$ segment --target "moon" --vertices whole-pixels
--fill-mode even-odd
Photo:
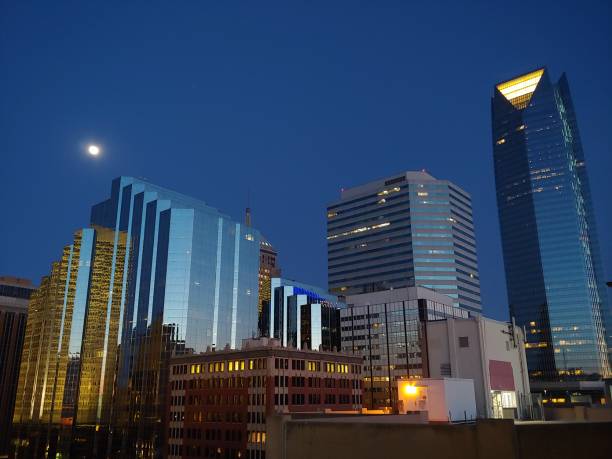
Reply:
[[[95,156],[99,155],[100,151],[100,147],[96,145],[89,145],[87,149],[88,153],[93,156]]]

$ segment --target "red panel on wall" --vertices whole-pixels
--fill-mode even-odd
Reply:
[[[494,360],[489,360],[489,370],[491,390],[497,390],[514,391],[515,387],[512,366],[510,362]]]

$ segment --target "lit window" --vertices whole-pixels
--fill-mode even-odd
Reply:
[[[340,237],[354,234],[376,229],[382,228],[390,225],[389,221],[384,223],[381,223],[376,225],[360,227],[353,230],[348,231],[328,236],[327,237],[328,240],[333,239]]]
[[[393,187],[392,189],[384,190],[378,193],[378,196],[385,196],[392,193],[401,191],[400,190],[400,187]]]
[[[502,139],[497,140],[496,144],[499,145],[504,144],[506,142],[505,138],[500,138]]]

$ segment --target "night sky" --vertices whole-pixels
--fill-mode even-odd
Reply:
[[[344,188],[406,170],[425,169],[438,178],[449,179],[472,194],[478,246],[484,313],[495,318],[507,318],[507,304],[494,185],[490,122],[490,100],[494,83],[546,64],[553,78],[568,72],[590,175],[606,272],[612,273],[612,214],[610,210],[612,159],[612,8],[609,2],[520,2],[420,5],[409,2],[243,2],[239,5],[228,2],[31,2],[0,1],[0,273],[31,278],[38,283],[78,228],[88,224],[90,205],[108,198],[112,177],[133,175],[198,198],[241,220],[249,195],[255,224],[278,249],[284,275],[305,282],[326,286],[325,208]],[[84,153],[89,142],[99,143],[104,151],[97,159]]]

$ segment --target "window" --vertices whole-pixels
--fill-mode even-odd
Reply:
[[[469,338],[466,336],[462,336],[464,337],[459,337],[459,347],[462,348],[468,348],[469,346]]]

